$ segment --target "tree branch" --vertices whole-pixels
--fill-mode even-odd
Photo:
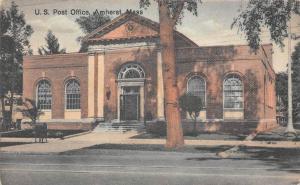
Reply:
[[[178,20],[181,13],[184,7],[184,0],[178,0],[178,2],[175,9],[173,11],[173,17],[172,15],[173,24],[175,25]]]

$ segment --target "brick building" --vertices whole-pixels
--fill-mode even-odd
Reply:
[[[94,121],[103,121],[109,123],[120,122],[129,120],[142,122],[146,120],[154,123],[158,120],[164,120],[164,93],[162,76],[163,74],[161,52],[159,45],[159,24],[137,14],[123,14],[87,35],[83,40],[89,44],[89,53],[76,53],[42,56],[29,56],[24,59],[24,85],[23,95],[27,98],[35,99],[45,114],[40,117],[41,121],[47,122],[50,128],[63,129],[88,129]],[[199,115],[199,129],[210,130],[242,130],[251,126],[264,130],[276,126],[275,74],[272,67],[272,44],[262,45],[256,54],[250,52],[250,47],[242,45],[201,47],[179,32],[175,31],[175,38],[178,86],[180,93],[190,92],[202,98],[205,108]],[[184,127],[188,127],[189,119],[186,114],[182,113]]]

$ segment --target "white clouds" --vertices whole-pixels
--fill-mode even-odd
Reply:
[[[219,20],[213,19],[209,19],[204,21],[199,21],[199,24],[195,27],[185,26],[181,26],[178,30],[190,38],[201,46],[206,45],[221,45],[240,44],[246,44],[246,43],[242,36],[238,34],[236,29],[231,29],[229,24],[223,24],[218,21]]]
[[[54,32],[61,33],[78,33],[80,30],[79,26],[73,21],[68,18],[69,17],[63,16],[53,16],[46,20],[38,19],[37,19],[30,21],[29,24],[37,31],[42,31],[53,30]]]
[[[78,51],[79,45],[79,43],[75,40],[78,36],[82,35],[82,31],[81,31],[79,26],[72,20],[65,16],[53,16],[45,20],[41,19],[35,19],[31,21],[27,21],[33,28],[35,32],[33,34],[31,38],[31,42],[32,48],[34,48],[35,53],[40,46],[45,44],[44,38],[46,35],[48,30],[52,30],[56,37],[58,37],[61,46],[66,48],[68,53],[69,52],[74,52]]]
[[[212,19],[205,21],[201,23],[202,29],[206,30],[208,32],[213,32],[217,31],[221,29],[223,29],[224,25],[220,24],[220,23],[213,19]]]

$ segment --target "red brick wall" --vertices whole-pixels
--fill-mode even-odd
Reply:
[[[220,50],[218,55],[209,55],[215,52],[212,47],[204,48],[202,53],[206,52],[207,55],[194,55],[189,48],[180,50],[182,54],[186,53],[187,57],[182,55],[177,57],[178,61],[177,63],[178,85],[181,96],[186,92],[186,83],[190,75],[197,74],[206,79],[207,90],[206,88],[207,96],[207,119],[223,119],[223,81],[227,74],[231,73],[235,73],[241,76],[244,86],[244,118],[248,120],[275,119],[275,90],[274,73],[270,67],[265,65],[266,59],[265,53],[261,50],[256,54],[250,52],[249,47],[245,46],[235,46],[231,48],[232,54],[230,56],[230,50],[222,52]],[[265,80],[265,75],[269,77],[270,80]],[[272,56],[268,52],[267,56]],[[270,49],[266,51],[271,52]],[[270,81],[274,81],[271,84]]]
[[[23,97],[25,98],[36,99],[36,86],[39,80],[46,79],[50,81],[52,89],[52,118],[57,119],[64,118],[64,86],[66,80],[72,78],[72,74],[74,74],[73,78],[74,77],[79,80],[80,84],[81,96],[81,104],[82,116],[83,118],[87,117],[87,64],[88,59],[86,54],[73,53],[75,54],[66,54],[46,56],[29,56],[24,58],[23,87]]]

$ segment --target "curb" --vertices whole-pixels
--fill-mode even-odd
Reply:
[[[63,137],[63,139],[67,139],[79,136],[88,134],[92,132],[91,130],[88,131],[79,133],[71,135],[70,135]]]
[[[4,155],[6,154],[18,156],[19,155],[55,155],[59,153],[57,152],[26,152],[10,151],[0,151],[0,154]]]

